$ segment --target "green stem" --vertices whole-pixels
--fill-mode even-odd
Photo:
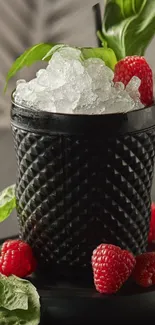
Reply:
[[[104,40],[103,35],[101,31],[97,31],[97,35],[101,42],[103,47],[106,48],[107,48],[107,43],[105,39]]]

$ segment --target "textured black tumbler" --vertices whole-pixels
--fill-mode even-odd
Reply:
[[[18,217],[20,228],[20,236],[32,246],[41,266],[46,265],[63,269],[71,267],[86,267],[90,265],[92,251],[98,244],[107,242],[115,244],[130,250],[136,255],[146,250],[150,215],[151,191],[154,167],[155,147],[155,107],[151,107],[124,114],[103,115],[97,116],[55,114],[49,113],[32,111],[18,106],[12,103],[11,120],[18,165],[16,197]]]

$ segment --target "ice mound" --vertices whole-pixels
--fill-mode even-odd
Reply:
[[[28,82],[24,80],[19,80],[14,95],[14,99],[17,104],[37,110],[42,110],[52,112],[74,114],[102,114],[126,112],[143,107],[140,101],[140,95],[138,90],[141,82],[139,78],[133,77],[125,89],[123,83],[116,83],[114,86],[113,79],[114,75],[111,69],[104,64],[104,61],[98,58],[92,58],[85,60],[83,60],[80,50],[67,47],[64,47],[55,52],[50,60],[46,69],[42,69],[37,72],[36,78]]]

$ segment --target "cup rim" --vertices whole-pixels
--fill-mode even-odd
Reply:
[[[146,131],[152,128],[155,128],[155,105],[147,107],[137,110],[126,113],[106,114],[98,115],[72,114],[54,113],[42,111],[34,111],[28,108],[24,108],[20,105],[15,104],[12,100],[11,117],[11,126],[22,129],[32,133],[42,134],[59,135],[65,135],[69,136],[76,135],[88,137],[100,136],[101,138],[106,137],[117,136],[118,134],[123,135],[140,132]]]
[[[15,90],[14,90],[11,95],[11,102],[12,106],[16,107],[21,111],[22,109],[22,115],[26,114],[26,115],[30,113],[41,117],[44,116],[44,117],[55,116],[62,117],[60,116],[73,117],[80,118],[82,117],[89,118],[90,116],[97,117],[99,116],[100,118],[105,117],[109,118],[113,116],[123,116],[127,115],[130,116],[130,114],[135,114],[139,112],[141,112],[153,107],[154,107],[155,110],[155,101],[152,105],[146,106],[142,108],[137,109],[122,113],[122,112],[111,113],[97,114],[77,114],[58,112],[51,112],[44,110],[34,110],[26,106],[16,103],[15,102],[13,96]]]

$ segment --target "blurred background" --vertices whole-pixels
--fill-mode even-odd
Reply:
[[[38,68],[38,64],[29,69],[22,70],[9,84],[8,92],[4,96],[3,91],[6,75],[13,61],[27,48],[36,43],[45,42],[58,42],[67,43],[71,45],[84,46],[97,46],[97,41],[92,6],[99,1],[91,0],[4,0],[0,0],[0,91],[0,178],[0,190],[9,185],[15,182],[16,174],[16,169],[15,156],[10,128],[10,121],[9,117],[10,111],[10,95],[15,86],[17,78],[24,78],[28,80],[34,77],[35,72]],[[17,223],[15,213],[8,220],[0,224],[0,237],[10,236],[17,233]],[[147,50],[146,56],[155,73],[155,38]],[[155,181],[153,185],[152,197],[155,201]],[[102,11],[104,11],[104,0],[100,1]]]

